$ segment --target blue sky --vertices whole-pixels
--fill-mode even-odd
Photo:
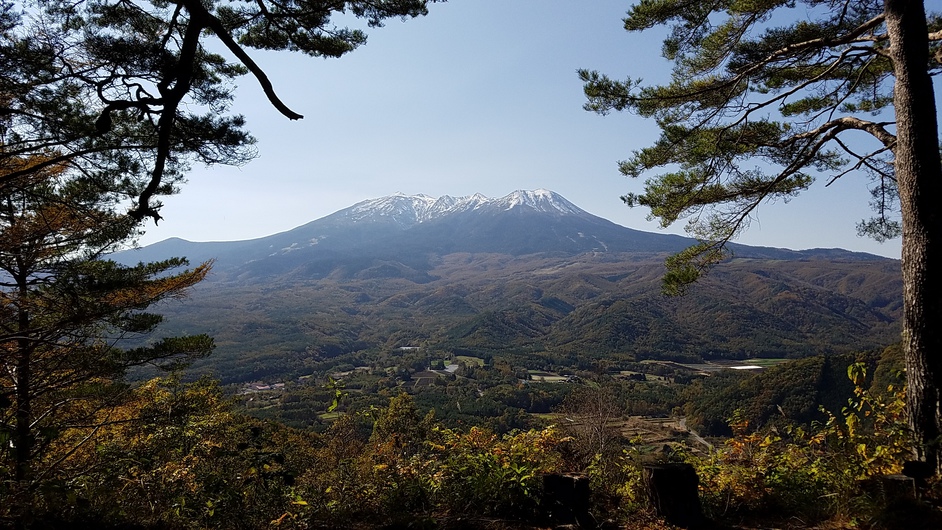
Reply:
[[[630,3],[624,0],[455,0],[431,6],[428,17],[402,22],[394,20],[370,33],[368,44],[342,58],[326,60],[287,53],[252,52],[253,57],[265,68],[283,101],[306,118],[291,123],[270,107],[252,77],[241,77],[233,111],[245,115],[258,144],[259,157],[242,168],[194,168],[180,195],[166,199],[160,226],[149,225],[142,245],[176,236],[193,241],[245,240],[288,230],[363,200],[396,193],[463,196],[478,193],[497,198],[518,189],[550,188],[591,213],[636,230],[662,231],[643,209],[627,209],[618,196],[642,189],[643,182],[622,177],[616,163],[658,137],[655,125],[633,114],[596,115],[583,110],[582,86],[575,72],[579,68],[597,69],[616,78],[639,77],[650,83],[667,80],[670,66],[660,55],[661,31],[629,35],[620,23]],[[899,257],[899,241],[881,244],[856,236],[855,223],[870,215],[866,177],[849,175],[826,188],[823,179],[790,203],[763,206],[739,243],[799,249],[837,247]],[[683,222],[663,232],[683,233]]]

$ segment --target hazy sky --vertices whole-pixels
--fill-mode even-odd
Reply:
[[[584,97],[576,69],[597,69],[616,78],[640,77],[649,82],[666,81],[670,66],[660,55],[661,33],[628,34],[620,22],[631,2],[620,0],[453,0],[430,6],[430,15],[372,30],[367,45],[339,59],[316,59],[291,53],[251,53],[269,75],[283,101],[306,118],[292,123],[270,107],[252,77],[241,77],[233,111],[246,115],[250,129],[258,141],[259,157],[242,168],[194,168],[180,195],[166,199],[159,227],[149,226],[142,245],[173,237],[202,241],[250,239],[288,230],[364,200],[396,193],[463,196],[477,193],[496,198],[519,189],[546,188],[557,192],[587,211],[633,229],[660,231],[643,209],[627,209],[618,198],[623,193],[642,190],[642,181],[626,179],[617,171],[617,162],[657,138],[656,126],[638,116],[618,113],[603,117],[583,110]],[[837,247],[899,257],[899,241],[881,245],[856,235],[855,224],[870,215],[866,177],[851,174],[826,188],[823,179],[790,203],[763,206],[739,243],[799,249]],[[666,232],[683,233],[682,222]]]

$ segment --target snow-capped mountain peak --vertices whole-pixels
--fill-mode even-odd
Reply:
[[[423,194],[409,195],[398,193],[389,196],[363,201],[338,213],[354,221],[388,217],[404,227],[464,212],[489,208],[506,211],[516,208],[522,208],[544,213],[557,214],[586,214],[586,212],[554,192],[544,189],[536,190],[517,190],[504,197],[493,199],[478,193],[473,195],[455,198],[447,195],[435,198]]]
[[[585,212],[561,196],[549,190],[540,189],[530,191],[522,190],[516,191],[498,200],[498,202],[508,210],[517,207],[527,207],[538,211],[551,213],[556,212],[566,214],[579,214]]]

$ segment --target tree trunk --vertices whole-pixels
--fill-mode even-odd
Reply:
[[[942,293],[942,219],[938,205],[942,197],[942,165],[940,161],[937,117],[932,81],[928,73],[928,32],[923,1],[885,0],[885,13],[895,77],[894,100],[898,141],[894,149],[896,174],[903,222],[902,263],[904,310],[902,335],[908,381],[907,402],[910,425],[915,436],[917,458],[925,460],[936,472],[942,471],[940,455],[940,389],[942,385],[942,297],[937,293]]]
[[[32,453],[32,430],[30,425],[32,420],[30,386],[30,361],[28,349],[22,349],[16,353],[17,359],[15,365],[15,427],[13,435],[14,457],[14,481],[23,482],[28,479]]]
[[[32,375],[31,371],[32,353],[32,343],[27,337],[31,322],[28,309],[24,307],[28,293],[28,284],[26,275],[15,274],[14,278],[18,284],[19,304],[17,319],[18,332],[19,336],[16,340],[14,372],[15,427],[13,435],[14,455],[14,480],[23,484],[29,477],[29,472],[32,456],[33,431],[31,426],[32,420]]]

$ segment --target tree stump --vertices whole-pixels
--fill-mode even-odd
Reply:
[[[643,476],[648,499],[658,515],[664,518],[667,523],[684,528],[700,528],[705,525],[706,520],[702,513],[698,490],[699,479],[692,465],[684,463],[666,463],[668,464],[646,465],[643,469]]]
[[[590,503],[590,487],[588,477],[574,474],[554,474],[543,475],[543,490],[540,504],[551,522],[554,526],[571,525],[584,529],[593,529],[597,527],[596,522],[589,511]]]
[[[888,506],[899,504],[905,504],[915,502],[918,498],[915,478],[900,474],[893,475],[883,475],[872,477],[865,481],[863,485],[864,490],[872,497],[875,502]]]

